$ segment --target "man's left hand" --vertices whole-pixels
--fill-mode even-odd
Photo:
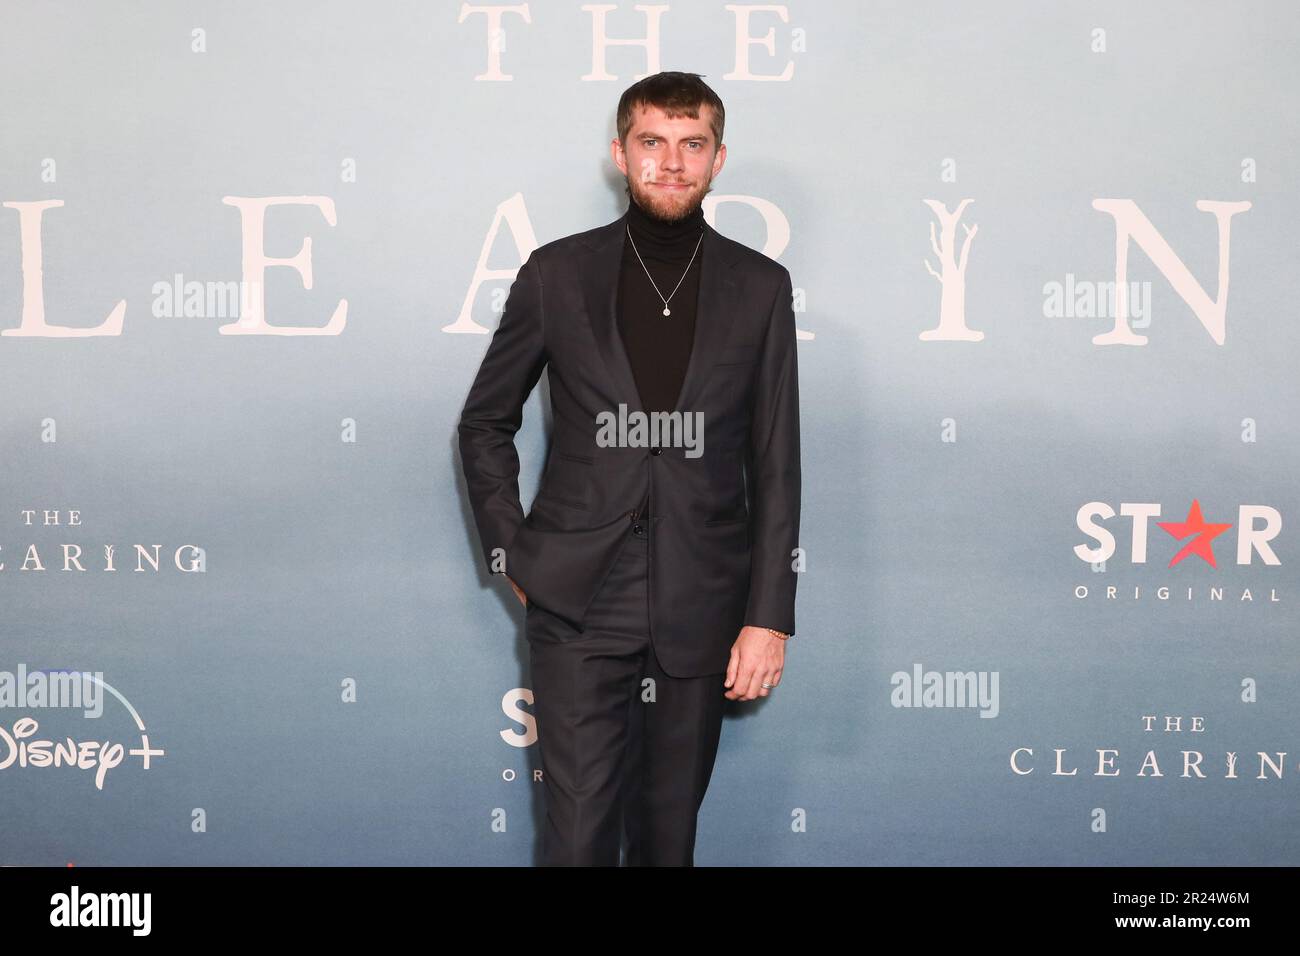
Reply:
[[[732,648],[730,660],[726,675],[724,696],[732,700],[752,700],[756,698],[769,696],[769,689],[761,686],[765,682],[774,688],[779,685],[784,662],[785,641],[762,627],[743,626]]]

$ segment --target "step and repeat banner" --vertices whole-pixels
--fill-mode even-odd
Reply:
[[[455,425],[517,269],[537,245],[617,219],[627,200],[609,153],[620,92],[660,69],[699,72],[725,102],[727,163],[704,204],[711,225],[790,269],[798,329],[803,487],[798,623],[780,688],[765,700],[729,705],[695,852],[699,865],[1090,865],[1297,864],[1300,757],[1294,528],[1300,443],[1295,251],[1299,8],[1289,3],[791,2],[30,2],[0,5],[0,602],[0,865],[534,864],[544,804],[522,606],[484,566],[459,463]],[[517,435],[525,509],[538,485],[551,424],[545,375]]]

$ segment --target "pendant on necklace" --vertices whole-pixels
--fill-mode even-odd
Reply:
[[[665,316],[669,316],[671,313],[669,308],[665,307],[662,314]]]

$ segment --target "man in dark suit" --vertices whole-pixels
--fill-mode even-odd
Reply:
[[[718,233],[704,221],[701,202],[725,162],[722,103],[697,74],[660,72],[631,86],[620,100],[612,158],[628,182],[629,208],[616,222],[537,247],[521,267],[467,399],[459,425],[460,452],[488,570],[506,574],[524,607],[547,805],[543,863],[618,865],[621,835],[627,836],[627,864],[692,865],[697,815],[712,773],[725,699],[754,700],[780,685],[786,641],[793,633],[800,506],[798,377],[791,277],[786,267]],[[523,405],[546,367],[555,429],[540,488],[527,517],[520,504],[515,434],[521,426]]]

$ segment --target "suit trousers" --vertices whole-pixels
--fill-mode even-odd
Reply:
[[[725,673],[689,678],[670,677],[659,666],[650,635],[648,589],[649,522],[629,527],[629,537],[590,607],[581,632],[530,601],[525,615],[547,813],[542,834],[542,865],[619,865],[621,837],[626,836],[626,865],[693,866],[697,816],[710,780],[718,748],[723,715]]]

